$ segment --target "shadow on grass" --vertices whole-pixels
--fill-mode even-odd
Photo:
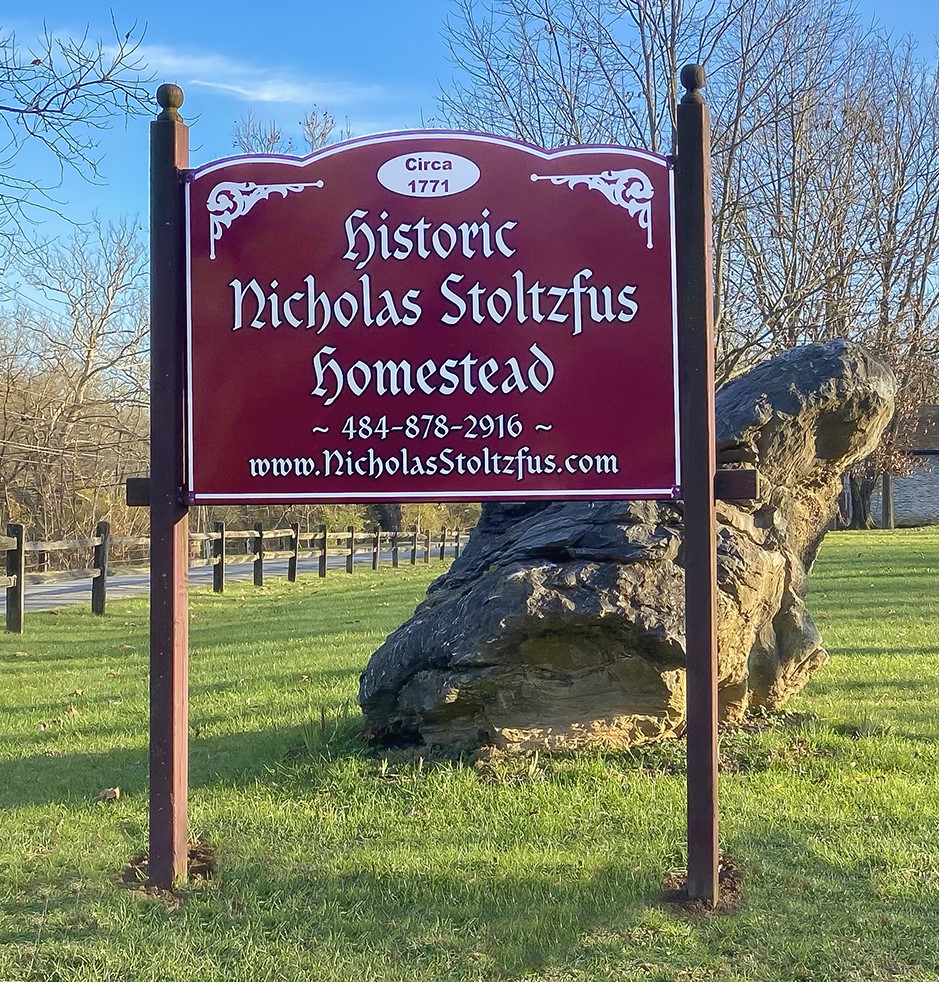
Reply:
[[[0,809],[55,804],[95,808],[94,797],[105,788],[120,787],[123,796],[146,795],[148,787],[148,747],[143,743],[137,746],[93,752],[58,752],[53,747],[39,753],[0,761]],[[189,771],[191,789],[218,784],[250,784],[262,779],[301,743],[297,728],[272,728],[245,732],[229,733],[212,737],[190,737]]]
[[[281,923],[285,932],[299,937],[308,916],[320,916],[324,909],[334,911],[329,924],[330,944],[341,950],[349,945],[381,955],[386,959],[459,967],[507,977],[543,971],[555,965],[570,965],[585,937],[618,930],[641,915],[658,891],[659,872],[642,874],[625,861],[605,866],[588,874],[571,867],[501,873],[493,864],[474,864],[442,874],[351,871],[332,876],[297,875],[269,884],[270,896],[288,894],[295,899],[295,912]]]
[[[205,920],[206,904],[216,904],[222,917],[235,896],[241,929],[252,933],[254,951],[265,936],[272,938],[268,958],[295,947],[308,950],[312,958],[333,966],[333,973],[322,978],[353,978],[353,965],[362,965],[362,951],[374,962],[369,978],[395,978],[395,969],[428,968],[427,978],[490,978],[495,971],[500,978],[568,962],[584,935],[613,930],[627,920],[647,903],[642,879],[622,864],[561,881],[541,874],[501,876],[473,870],[409,875],[358,871],[329,876],[315,871],[260,880],[253,869],[231,873],[232,893],[210,887],[173,914],[172,939],[184,964],[186,950],[209,951],[220,969],[231,959],[230,979],[249,979],[243,940],[233,925],[228,937],[219,936],[218,923]],[[43,892],[53,899],[47,903],[38,893],[22,899],[0,901],[0,944],[20,946],[20,958],[26,963],[41,922],[42,945],[35,951],[34,978],[54,978],[44,972],[67,963],[76,976],[95,956],[74,947],[95,938],[94,916],[81,914],[88,898],[69,894],[67,883],[50,884]],[[130,978],[137,967],[133,947],[137,934],[132,922],[123,931],[111,929],[100,941],[110,946]],[[148,957],[160,964],[170,941],[167,934],[155,934]],[[162,920],[157,909],[148,915],[151,921]]]
[[[368,963],[368,978],[650,978],[655,979],[736,977],[770,980],[903,977],[911,972],[936,970],[936,941],[921,932],[939,918],[939,893],[884,895],[885,871],[872,861],[841,862],[825,859],[814,846],[825,831],[809,823],[786,831],[765,826],[727,847],[743,861],[745,902],[736,914],[701,918],[656,906],[663,870],[635,864],[634,845],[623,840],[623,858],[584,870],[576,861],[536,860],[524,867],[502,868],[498,857],[459,856],[448,865],[433,859],[422,869],[418,847],[405,863],[376,869],[374,857],[345,856],[339,869],[323,869],[334,857],[299,857],[275,864],[246,850],[223,867],[221,880],[195,893],[176,911],[142,910],[100,936],[96,955],[73,945],[94,938],[93,901],[107,896],[107,884],[89,884],[91,895],[76,894],[65,881],[35,886],[29,895],[0,901],[0,944],[29,946],[42,919],[43,944],[34,966],[37,978],[64,956],[74,969],[84,968],[107,944],[131,978],[145,957],[158,965],[169,950],[187,969],[178,978],[198,978],[193,958],[211,950],[216,976],[245,981],[264,965],[252,965],[267,937],[277,962],[303,951],[311,963],[332,966],[327,978],[356,978]],[[144,918],[153,928],[146,952],[135,951]]]
[[[839,647],[832,646],[828,648],[829,653],[840,658],[879,656],[899,657],[914,656],[926,657],[939,655],[939,647],[929,647],[924,645],[913,647],[891,647],[885,646],[881,647],[863,646]],[[886,685],[891,684],[890,680],[884,680],[881,684]]]
[[[439,838],[405,840],[392,836],[387,846],[350,828],[344,841],[318,851],[299,847],[305,832],[295,828],[286,842],[259,835],[257,843],[240,833],[231,843],[221,842],[221,877],[172,912],[146,903],[98,935],[93,907],[115,903],[110,879],[91,876],[78,888],[57,873],[39,873],[26,889],[0,899],[0,942],[19,946],[19,959],[42,923],[43,946],[36,951],[35,973],[39,978],[54,958],[74,959],[75,977],[85,978],[106,949],[127,958],[127,977],[134,977],[142,919],[159,925],[152,944],[166,953],[212,951],[222,962],[230,956],[217,924],[231,925],[231,980],[252,979],[250,964],[237,958],[237,931],[256,939],[267,937],[337,967],[335,978],[354,977],[361,968],[350,952],[366,952],[379,978],[396,978],[395,969],[426,965],[425,978],[553,977],[553,971],[600,971],[609,963],[628,967],[628,977],[673,978],[679,974],[643,974],[645,963],[680,972],[698,964],[755,962],[766,967],[765,979],[879,977],[877,972],[937,965],[934,939],[914,950],[901,939],[918,936],[939,918],[939,891],[884,893],[884,882],[896,889],[896,871],[877,855],[877,848],[852,860],[831,859],[830,840],[840,832],[805,815],[783,820],[751,819],[722,844],[743,865],[745,902],[738,914],[701,920],[654,906],[664,873],[659,857],[680,854],[683,843],[659,828],[637,843],[626,824],[614,859],[583,863],[590,850],[553,849],[550,841],[509,839],[496,811],[490,833],[468,832],[445,857],[438,854]],[[195,740],[191,743],[191,787],[261,784],[279,800],[337,789],[334,764],[368,753],[351,720],[341,718],[315,734],[322,755],[283,761],[301,741],[297,729],[267,729]],[[68,808],[99,808],[90,799],[103,787],[119,784],[127,795],[146,796],[146,750],[144,746],[92,754],[36,755],[0,764],[0,807],[64,802]],[[647,770],[665,750],[610,758],[610,762],[636,759],[636,769]],[[549,758],[547,781],[565,783]],[[378,762],[373,773],[362,772],[356,780],[380,781]],[[529,857],[503,857],[500,845]],[[391,783],[389,807],[402,806]],[[845,952],[843,937],[860,938]],[[517,773],[501,775],[510,787]],[[442,760],[429,768],[454,766]]]
[[[119,690],[91,694],[85,691],[64,693],[59,699],[3,707],[3,719],[11,725],[7,733],[0,729],[0,740],[39,747],[43,757],[57,756],[57,738],[67,732],[72,736],[90,742],[137,742],[140,732],[147,733],[147,709],[139,700],[146,697],[147,678],[134,679],[136,692],[127,696]],[[284,701],[305,695],[319,703],[323,692],[343,687],[354,693],[359,674],[358,668],[351,669],[311,668],[306,672],[259,671],[252,665],[248,679],[232,677],[223,681],[189,681],[190,706],[189,723],[194,730],[202,730],[219,725],[229,726],[233,715],[243,713],[245,707],[238,705],[227,709],[216,706],[220,697],[244,695],[248,699],[259,685],[274,687]],[[88,720],[88,716],[110,711],[117,706],[127,709],[117,721]],[[37,720],[42,732],[24,733],[22,720]],[[267,712],[278,712],[277,704],[256,707]]]

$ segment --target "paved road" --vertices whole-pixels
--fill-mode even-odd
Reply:
[[[84,579],[46,584],[26,584],[26,610],[43,610],[75,604],[90,604],[91,579]],[[109,601],[149,593],[149,571],[110,575],[108,579],[107,596]],[[253,563],[236,564],[228,563],[226,567],[226,582],[253,579]],[[189,570],[190,586],[206,586],[212,584],[212,567],[198,567]],[[288,560],[271,560],[264,564],[265,577],[286,577]],[[299,560],[298,569],[300,573],[317,574],[318,558]],[[329,556],[328,565],[329,570],[345,570],[345,556]],[[356,557],[356,565],[371,565],[371,554],[363,554]],[[399,560],[403,564],[409,563],[410,552],[402,549]],[[391,551],[382,553],[382,565],[391,565]],[[5,590],[0,590],[0,611],[5,610]]]

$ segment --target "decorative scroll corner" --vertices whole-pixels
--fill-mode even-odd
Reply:
[[[556,185],[566,185],[572,189],[584,183],[589,189],[599,191],[614,205],[625,209],[631,217],[637,218],[639,227],[646,231],[646,244],[648,249],[653,249],[652,204],[654,188],[648,175],[637,169],[626,169],[622,170],[608,170],[595,174],[557,175],[545,175],[531,174],[531,181],[548,181]]]
[[[220,240],[225,229],[230,228],[234,221],[248,213],[259,201],[266,200],[273,194],[278,194],[285,198],[292,192],[298,192],[310,187],[322,188],[325,183],[321,180],[316,182],[261,185],[250,182],[220,182],[210,192],[206,201],[206,207],[210,215],[210,246],[209,253],[211,261],[216,258],[215,244]]]

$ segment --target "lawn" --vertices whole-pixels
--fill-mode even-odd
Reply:
[[[30,615],[23,637],[0,636],[0,981],[198,980],[202,982],[437,980],[939,980],[939,613],[936,609],[939,531],[830,535],[813,576],[809,601],[833,658],[782,716],[722,737],[722,847],[742,868],[745,898],[736,912],[697,918],[656,902],[665,876],[683,863],[684,809],[683,746],[666,743],[630,753],[531,757],[482,763],[374,755],[358,736],[354,694],[368,653],[412,610],[433,572],[411,569],[229,588],[224,597],[198,591],[191,598],[191,822],[194,835],[218,848],[218,875],[169,899],[120,882],[123,869],[146,846],[146,603],[116,602],[103,620],[73,609]],[[109,787],[121,787],[118,800],[93,800]]]

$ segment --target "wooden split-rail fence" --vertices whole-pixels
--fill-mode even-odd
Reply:
[[[357,567],[377,570],[382,566],[429,564],[434,559],[458,558],[469,531],[462,529],[422,530],[358,530],[352,525],[338,532],[322,526],[317,530],[301,531],[299,524],[267,530],[259,524],[250,530],[231,530],[218,521],[211,532],[190,532],[189,539],[204,555],[189,558],[189,568],[212,566],[214,592],[224,592],[227,565],[253,563],[253,584],[263,586],[265,561],[287,559],[287,579],[296,582],[300,560],[316,558],[318,577],[327,577],[330,557],[345,557],[344,571],[351,574]],[[0,576],[0,587],[6,587],[6,631],[23,634],[26,584],[43,584],[87,578],[91,581],[91,611],[97,615],[105,614],[108,578],[118,570],[108,565],[112,547],[138,548],[150,545],[149,537],[111,536],[109,522],[98,522],[94,536],[84,540],[26,541],[24,525],[8,523],[6,536],[0,536],[0,552],[6,551],[6,576]],[[45,566],[51,553],[91,550],[91,566],[39,572],[27,571],[27,554],[41,554]],[[242,542],[246,551],[232,552],[232,543]]]

